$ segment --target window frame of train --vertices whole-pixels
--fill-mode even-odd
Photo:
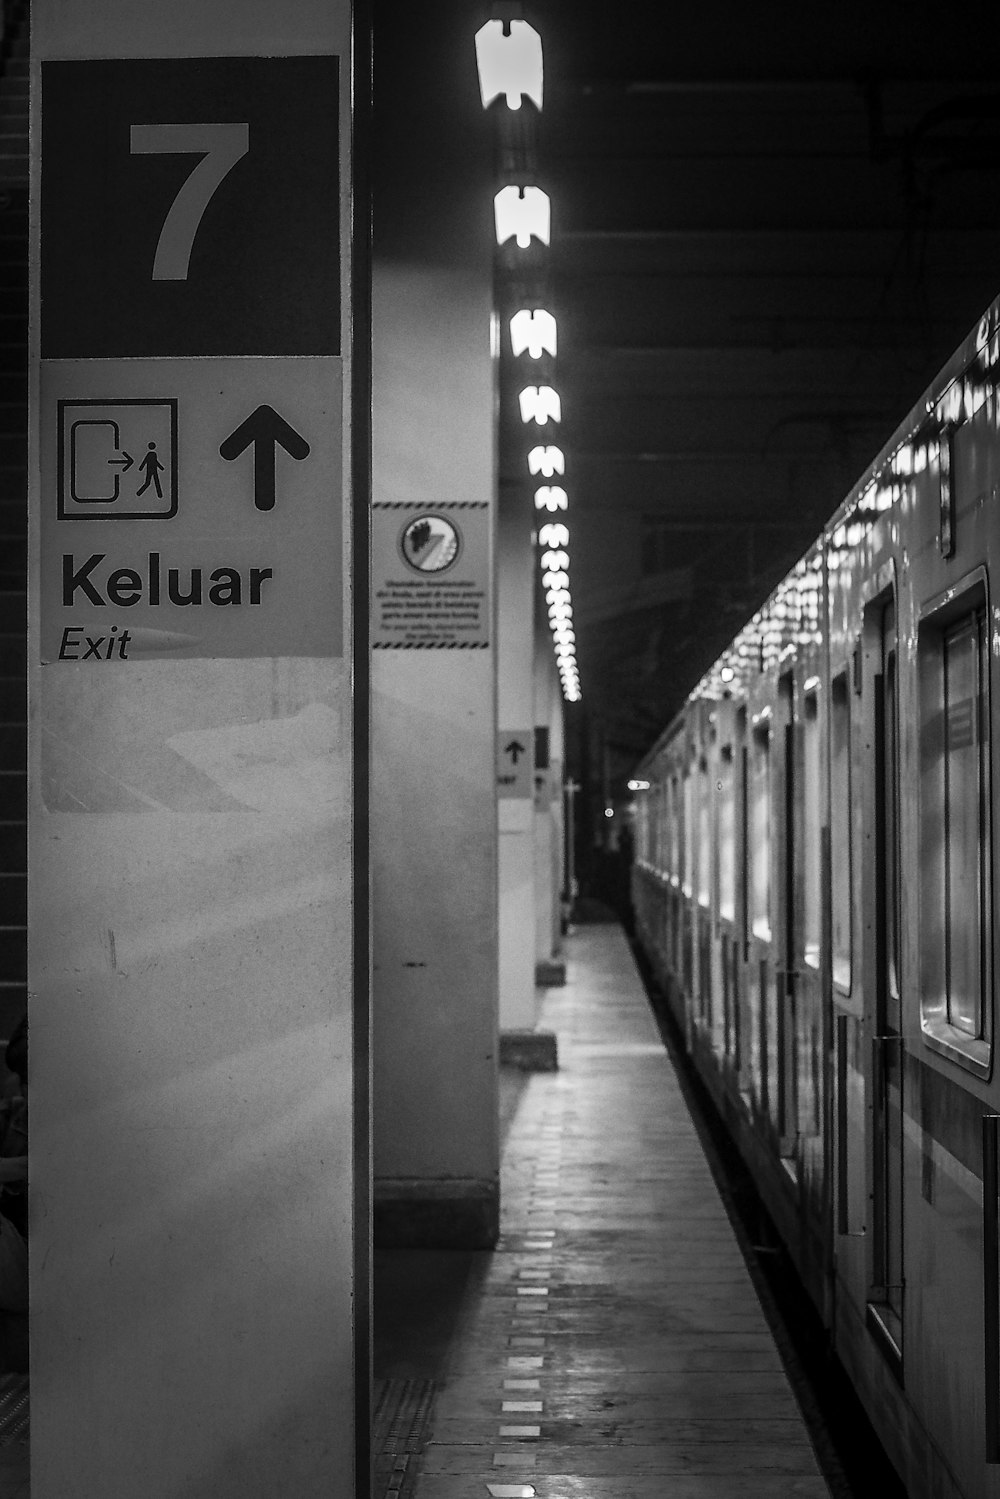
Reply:
[[[774,1080],[770,1068],[768,1013],[769,968],[774,925],[772,895],[774,887],[773,855],[774,839],[774,810],[772,722],[769,706],[752,716],[747,741],[747,830],[745,883],[747,891],[747,954],[750,961],[746,990],[748,1042],[745,1056],[750,1075],[750,1091],[762,1115],[770,1114]]]
[[[993,1056],[993,889],[992,848],[991,705],[988,577],[985,567],[978,568],[922,608],[918,628],[918,667],[920,894],[920,1024],[925,1046],[981,1079],[990,1076]],[[957,1010],[952,959],[957,945],[951,911],[977,909],[978,918],[971,942],[965,941],[967,970],[972,966],[975,991],[965,1014]],[[951,832],[963,813],[974,816],[976,830],[963,863],[975,865],[972,900],[953,877],[957,851]],[[963,669],[960,654],[967,645],[975,685],[965,698],[949,697],[949,686]],[[974,750],[974,774],[966,779],[970,794],[952,799],[952,787],[961,779],[954,758],[964,749]],[[968,714],[954,711],[969,702]]]
[[[802,958],[804,966],[818,977],[822,961],[822,926],[823,882],[821,825],[824,801],[823,784],[820,692],[817,686],[803,692],[802,729],[802,832],[803,854],[802,903]]]
[[[721,961],[722,1056],[731,1060],[738,1054],[736,1016],[738,934],[737,929],[737,837],[736,778],[737,765],[731,733],[718,748],[716,795],[716,866],[715,911]]]
[[[854,793],[852,770],[852,726],[850,668],[846,665],[832,677],[830,692],[829,772],[830,782],[830,929],[832,979],[835,991],[844,998],[850,998],[853,991],[854,965],[854,881],[854,839],[853,835]]]
[[[711,945],[713,917],[713,891],[715,860],[714,814],[711,792],[710,756],[704,743],[697,760],[696,806],[697,840],[699,852],[692,905],[695,928],[693,938],[696,949],[697,991],[692,997],[694,1012],[703,1028],[710,1032],[712,1020]],[[710,744],[715,732],[713,728],[709,737]]]
[[[769,719],[754,724],[750,735],[749,796],[749,933],[752,938],[767,944],[771,943],[773,929],[771,895],[774,880],[772,866],[774,799],[771,781],[772,749],[772,731]]]
[[[678,766],[673,766],[669,778],[669,816],[671,832],[671,842],[669,878],[671,888],[670,899],[670,910],[671,916],[668,955],[669,964],[675,980],[679,979],[681,958],[681,917],[684,847],[682,774]]]
[[[778,794],[775,798],[772,785],[772,831],[775,887],[778,898],[773,912],[772,935],[775,941],[775,966],[772,980],[775,987],[776,1054],[775,1058],[776,1110],[779,1155],[786,1172],[795,1180],[799,1132],[798,1105],[798,1011],[800,1003],[798,950],[800,913],[797,869],[801,836],[801,762],[795,674],[789,670],[779,676],[777,698],[780,713],[775,728]]]
[[[865,700],[865,854],[863,863],[866,942],[863,962],[866,1010],[871,1022],[871,1097],[868,1145],[872,1215],[866,1324],[896,1378],[902,1383],[905,1276],[903,1126],[903,986],[900,964],[901,898],[900,741],[899,722],[900,674],[898,595],[892,562],[878,572],[863,610],[863,693]]]

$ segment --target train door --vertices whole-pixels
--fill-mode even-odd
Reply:
[[[788,673],[781,677],[779,684],[779,720],[776,726],[779,759],[777,783],[779,789],[777,857],[778,907],[780,914],[780,930],[776,932],[776,1024],[775,1029],[776,1123],[781,1156],[793,1171],[797,1139],[797,956],[796,952],[797,918],[796,848],[797,844],[797,764],[793,676]]]
[[[773,851],[772,738],[770,722],[763,720],[754,726],[749,737],[746,783],[748,822],[746,851],[746,945],[747,981],[744,995],[746,1016],[747,1044],[744,1055],[749,1075],[749,1089],[761,1114],[773,1117],[777,1094],[773,1057],[776,1050],[771,1010],[772,930],[772,855]]]
[[[872,753],[874,885],[873,931],[874,985],[871,1130],[870,1135],[873,1224],[869,1324],[894,1360],[902,1359],[903,1293],[903,1063],[900,946],[898,686],[895,605],[892,599],[874,607],[875,667],[870,744]]]

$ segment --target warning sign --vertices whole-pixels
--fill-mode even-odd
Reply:
[[[479,649],[489,646],[489,562],[490,514],[487,502],[445,502],[434,507],[407,503],[376,503],[373,507],[373,647],[384,649]]]

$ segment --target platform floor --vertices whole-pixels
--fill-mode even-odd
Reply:
[[[429,1499],[739,1499],[823,1499],[829,1492],[626,943],[617,925],[582,926],[569,940],[567,985],[546,991],[540,1024],[558,1035],[560,1071],[504,1082],[507,1130],[502,1160],[502,1238],[495,1254],[380,1253],[376,1257],[376,1374],[383,1397],[397,1390],[411,1414],[379,1454],[376,1494]]]

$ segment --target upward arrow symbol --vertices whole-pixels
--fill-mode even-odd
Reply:
[[[260,511],[273,509],[275,504],[275,449],[278,444],[294,459],[301,460],[308,456],[310,449],[309,443],[269,405],[261,405],[221,443],[219,451],[224,460],[233,461],[252,445],[254,470],[254,505]]]

